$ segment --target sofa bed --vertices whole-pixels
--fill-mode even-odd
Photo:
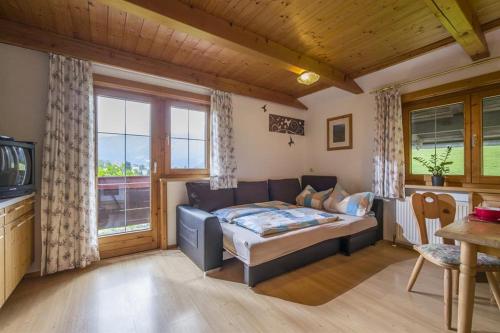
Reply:
[[[281,179],[247,182],[239,182],[236,189],[210,190],[209,181],[186,182],[189,201],[190,205],[178,205],[177,210],[177,242],[180,249],[204,272],[221,267],[223,260],[223,252],[227,251],[241,261],[244,266],[244,280],[247,285],[252,286],[265,280],[340,252],[346,255],[370,245],[381,239],[383,234],[383,201],[375,198],[370,213],[364,216],[354,216],[339,214],[339,221],[263,236],[235,224],[225,223],[212,212],[223,208],[241,205],[274,201],[278,201],[288,204],[295,204],[297,195],[308,185],[320,192],[335,187],[338,178],[334,176],[306,176],[296,179]]]

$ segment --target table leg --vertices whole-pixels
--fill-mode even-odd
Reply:
[[[475,280],[477,261],[477,249],[476,245],[463,241],[461,242],[460,261],[459,292],[458,303],[458,333],[469,333],[471,332],[475,290]]]

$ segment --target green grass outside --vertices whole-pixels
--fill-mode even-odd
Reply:
[[[483,161],[484,166],[483,175],[488,176],[500,176],[500,146],[484,146],[484,150]]]
[[[494,146],[484,146],[483,167],[483,175],[488,176],[500,176],[500,145]],[[447,175],[464,175],[464,147],[453,147],[450,155],[449,160],[455,162],[449,166],[451,172]],[[419,149],[421,150],[412,149],[412,173],[415,174],[429,174],[426,168],[413,159],[413,157],[421,156],[426,159],[429,159],[431,154],[434,154],[434,148]],[[437,148],[438,156],[443,153],[447,148]]]

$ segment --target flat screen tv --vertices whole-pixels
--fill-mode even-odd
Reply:
[[[15,141],[13,140],[4,140],[0,139],[0,198],[8,198],[25,195],[31,193],[35,190],[35,151],[33,143]]]

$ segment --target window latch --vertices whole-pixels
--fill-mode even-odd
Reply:
[[[477,135],[475,134],[473,134],[472,139],[472,148],[474,148],[476,146],[477,142]]]

